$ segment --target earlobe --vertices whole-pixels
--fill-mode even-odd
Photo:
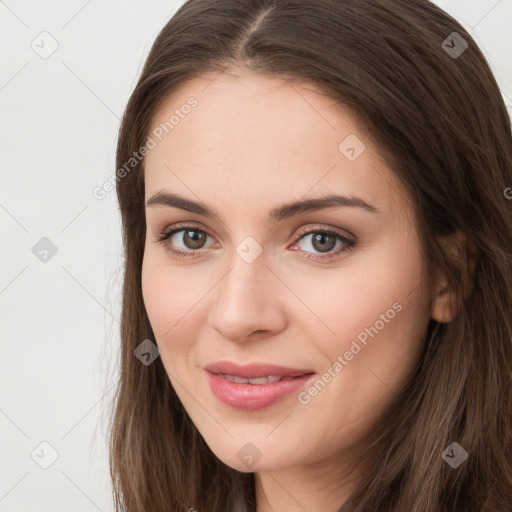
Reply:
[[[447,323],[453,321],[458,314],[461,308],[461,303],[467,299],[472,291],[472,276],[474,271],[476,259],[476,249],[474,245],[463,232],[457,231],[457,232],[440,240],[440,243],[451,267],[455,271],[461,276],[461,286],[458,290],[449,286],[447,277],[444,273],[439,275],[431,315],[432,319],[440,323]],[[460,289],[463,295],[461,298]]]

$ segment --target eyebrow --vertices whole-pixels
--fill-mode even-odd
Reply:
[[[340,195],[329,195],[321,197],[286,203],[269,211],[268,222],[278,222],[303,213],[335,207],[353,207],[362,209],[372,213],[380,214],[381,212],[374,206],[357,197]],[[161,206],[173,207],[202,215],[212,219],[220,220],[220,214],[203,203],[190,200],[173,193],[160,191],[151,197],[146,203],[146,207]]]

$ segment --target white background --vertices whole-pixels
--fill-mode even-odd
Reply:
[[[0,70],[0,157],[2,172],[0,195],[0,218],[3,261],[0,270],[1,345],[0,374],[0,511],[113,511],[106,445],[106,417],[112,395],[119,340],[121,257],[120,221],[113,190],[102,200],[94,199],[92,190],[115,172],[115,147],[120,118],[155,36],[183,2],[99,0],[47,1],[0,0],[1,65]],[[446,0],[436,2],[467,27],[485,53],[508,102],[512,107],[512,0]],[[31,251],[42,237],[50,238],[58,252],[44,264]],[[51,49],[51,36],[39,35],[46,30],[58,44],[57,50],[44,60],[31,47],[32,42]],[[59,456],[46,470],[37,465],[51,463],[52,449],[39,443],[48,442]]]

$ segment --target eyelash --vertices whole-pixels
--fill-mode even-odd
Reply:
[[[311,255],[305,257],[306,259],[328,261],[338,256],[342,253],[351,251],[356,246],[356,241],[347,237],[332,229],[323,227],[318,229],[299,231],[296,240],[292,245],[296,244],[303,238],[312,234],[319,234],[333,236],[343,243],[346,246],[334,252],[324,253],[306,253]],[[182,225],[169,228],[160,232],[159,236],[154,241],[157,243],[164,245],[165,249],[177,257],[183,259],[200,257],[194,254],[200,253],[200,250],[195,250],[183,251],[178,249],[174,249],[164,243],[175,234],[184,231],[192,231],[204,233],[211,238],[215,238],[205,230],[193,225]]]

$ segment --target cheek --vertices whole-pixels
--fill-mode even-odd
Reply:
[[[369,251],[365,257],[354,258],[343,267],[323,274],[317,272],[314,279],[307,279],[304,275],[294,280],[294,292],[303,299],[309,310],[295,315],[295,321],[300,324],[300,332],[309,333],[308,337],[315,345],[315,350],[321,353],[326,370],[341,356],[343,360],[343,373],[348,374],[345,365],[354,378],[347,382],[360,389],[365,386],[357,375],[362,375],[371,369],[391,385],[401,383],[412,371],[422,346],[429,318],[420,255],[414,248],[406,253],[398,244],[394,248],[389,246]]]
[[[373,250],[364,255],[355,257],[339,268],[322,271],[312,269],[302,273],[289,274],[284,280],[293,285],[293,290],[312,314],[301,315],[303,320],[317,326],[318,334],[325,338],[355,336],[366,327],[378,322],[381,329],[381,315],[392,320],[398,319],[398,324],[408,317],[422,314],[425,299],[419,255],[412,255],[406,260],[398,255],[396,250],[384,247],[380,250]],[[283,288],[283,295],[289,295]]]
[[[308,333],[316,353],[322,356],[319,379],[300,395],[300,403],[305,404],[303,413],[308,419],[310,433],[316,433],[318,444],[324,447],[326,456],[336,448],[343,439],[355,439],[374,428],[393,399],[411,378],[420,355],[428,320],[424,290],[421,285],[421,269],[417,261],[404,264],[390,252],[387,259],[382,251],[375,266],[368,260],[360,267],[355,265],[350,269],[315,283],[322,288],[310,289],[307,296],[307,305],[318,314],[322,321],[310,314],[301,316],[299,330]]]
[[[190,274],[179,267],[173,268],[164,262],[165,258],[153,251],[147,251],[144,256],[141,280],[143,298],[147,314],[157,342],[161,348],[167,349],[166,340],[173,339],[173,345],[179,346],[185,340],[190,339],[183,330],[190,324],[190,319],[201,296],[205,294],[208,289],[201,290],[202,280],[190,280]]]

